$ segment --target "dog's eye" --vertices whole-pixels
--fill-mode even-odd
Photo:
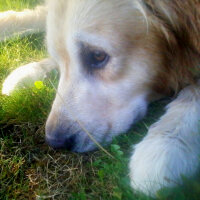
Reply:
[[[83,66],[90,70],[95,69],[100,69],[104,67],[105,67],[108,62],[110,58],[110,57],[105,51],[101,50],[96,50],[92,48],[86,46],[82,46],[80,55]]]
[[[101,68],[105,66],[107,63],[109,59],[109,57],[104,51],[94,50],[95,51],[91,51],[88,56],[89,56],[88,59],[89,63],[88,64],[90,63],[91,67],[97,68]]]

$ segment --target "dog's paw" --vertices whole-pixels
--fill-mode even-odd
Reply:
[[[17,86],[21,83],[24,78],[25,73],[27,70],[22,67],[21,67],[17,69],[12,72],[5,80],[3,84],[2,90],[2,94],[4,95],[8,95],[9,96]]]
[[[49,58],[45,59],[44,59],[39,62],[33,62],[26,65],[20,67],[13,71],[6,79],[3,84],[2,90],[2,94],[6,95],[10,95],[16,87],[21,86],[26,86],[32,84],[34,81],[41,80],[51,71],[58,68],[57,63],[53,60]]]
[[[182,183],[183,176],[188,177],[194,175],[198,168],[198,160],[197,145],[195,148],[191,148],[191,145],[186,142],[175,136],[168,137],[162,134],[160,135],[149,135],[141,142],[135,146],[133,155],[132,155],[129,167],[130,167],[130,172],[131,184],[134,190],[145,193],[146,194],[155,197],[157,191],[164,187],[172,187]],[[194,144],[195,147],[195,141]]]
[[[9,96],[16,87],[18,83],[18,80],[16,71],[15,71],[9,75],[5,80],[3,84],[2,90],[2,94],[4,95],[8,95]]]
[[[12,72],[11,73],[5,80],[3,84],[2,90],[2,94],[4,95],[8,95],[8,96],[13,92],[15,88],[19,86],[30,85],[30,83],[31,83],[39,77],[40,77],[40,74],[42,74],[42,71],[37,69],[38,63],[34,62],[35,63],[31,63],[24,66],[22,66],[16,69]]]
[[[16,87],[17,85],[17,81],[15,81],[15,80],[12,76],[8,76],[10,77],[7,77],[3,84],[2,90],[2,94],[5,95],[9,96],[13,91]]]
[[[198,170],[200,162],[199,163],[200,149],[200,138],[199,121],[200,117],[199,94],[199,87],[195,86],[190,86],[192,87],[185,88],[174,101],[167,106],[167,112],[163,115],[159,121],[151,126],[146,137],[141,142],[135,146],[133,154],[130,163],[130,172],[131,184],[134,189],[152,196],[155,196],[158,190],[164,187],[172,187],[182,183],[183,179],[183,176],[188,178],[194,175]]]

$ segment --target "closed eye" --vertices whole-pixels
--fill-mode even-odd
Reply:
[[[82,65],[86,68],[91,70],[94,69],[100,69],[104,68],[107,64],[110,58],[110,57],[105,51],[101,50],[99,50],[96,48],[88,46],[86,46],[82,44],[80,50],[80,57]]]

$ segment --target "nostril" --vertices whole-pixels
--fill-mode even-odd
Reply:
[[[65,141],[65,148],[70,151],[71,150],[73,149],[76,143],[75,139],[76,140],[75,138],[77,137],[74,135],[70,137]]]
[[[48,145],[55,149],[66,149],[70,151],[71,150],[72,150],[75,145],[76,136],[74,134],[73,136],[66,138],[58,138],[50,137],[46,136],[45,140]]]
[[[55,149],[62,149],[64,145],[63,146],[63,141],[61,140],[59,140],[55,138],[46,136],[45,140],[47,144],[51,147]]]

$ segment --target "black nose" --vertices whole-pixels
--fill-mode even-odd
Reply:
[[[48,145],[55,149],[65,149],[70,151],[73,150],[73,149],[75,145],[76,136],[74,134],[73,136],[66,138],[56,137],[58,138],[50,137],[46,136],[45,140]]]

